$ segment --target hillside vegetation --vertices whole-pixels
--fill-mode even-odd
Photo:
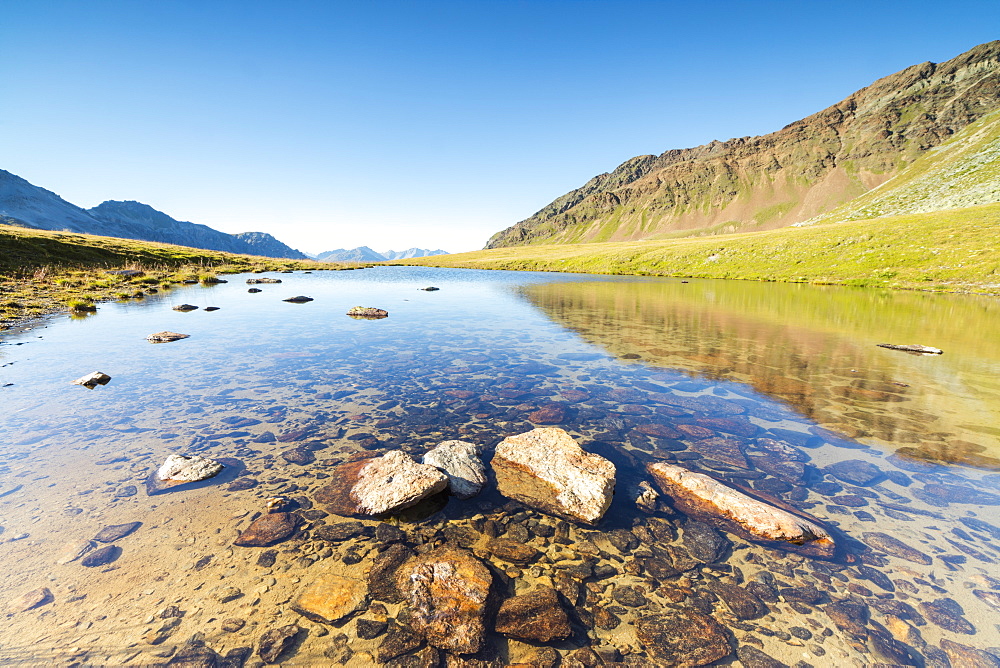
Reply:
[[[549,271],[803,282],[964,292],[1000,292],[1000,203],[983,206],[849,222],[814,225],[763,232],[687,239],[514,247],[408,260],[405,264],[468,268]]]

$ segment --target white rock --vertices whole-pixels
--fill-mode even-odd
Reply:
[[[332,512],[342,515],[378,516],[404,509],[418,503],[425,498],[444,490],[448,484],[448,476],[432,466],[420,463],[402,451],[392,451],[380,457],[340,465],[330,472],[331,482],[316,492],[315,499],[329,506]]]
[[[615,484],[616,469],[613,463],[601,456],[584,451],[564,429],[548,427],[535,429],[529,432],[505,438],[497,447],[492,463],[500,493],[545,512],[576,521],[594,524],[603,516],[611,502]]]
[[[158,470],[156,474],[157,479],[161,481],[170,481],[178,483],[194,482],[211,478],[218,474],[224,468],[222,464],[211,459],[195,455],[187,456],[173,454],[168,456],[164,463]]]
[[[106,385],[111,379],[110,375],[97,371],[87,375],[71,382],[74,384],[81,385],[90,389],[92,389],[98,385]]]
[[[461,499],[467,499],[477,495],[485,484],[487,480],[485,467],[478,455],[480,450],[478,446],[472,443],[458,440],[450,440],[441,443],[423,456],[422,460],[424,464],[432,466],[443,472],[448,477],[450,490],[455,496]]]

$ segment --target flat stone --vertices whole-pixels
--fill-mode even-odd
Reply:
[[[564,406],[557,404],[550,404],[528,414],[528,420],[535,424],[549,425],[558,424],[564,421],[566,416],[566,410]]]
[[[262,635],[259,641],[258,648],[258,654],[265,663],[275,663],[294,643],[296,637],[301,630],[295,623],[278,628],[269,630]]]
[[[492,579],[490,571],[466,550],[444,546],[410,560],[397,572],[397,586],[413,616],[413,629],[424,636],[429,644],[438,648],[461,654],[477,652],[482,646],[486,632],[484,620]]]
[[[377,651],[377,660],[384,664],[402,655],[418,649],[424,645],[424,639],[411,629],[401,625],[394,621],[390,621],[387,631],[380,644]]]
[[[497,613],[495,628],[496,632],[512,638],[543,642],[565,639],[571,635],[572,631],[568,615],[560,603],[558,593],[552,588],[540,587],[533,592],[506,599],[501,605]]]
[[[143,522],[132,522],[118,525],[113,525],[103,528],[93,539],[105,543],[111,543],[130,534],[139,528]]]
[[[313,301],[314,299],[309,297],[301,295],[281,300],[281,301],[292,303],[305,303]]]
[[[716,437],[693,441],[690,448],[704,457],[729,464],[738,468],[747,469],[751,467],[741,448],[741,442],[730,438]]]
[[[297,447],[285,451],[281,453],[281,457],[287,462],[291,464],[304,465],[308,465],[314,463],[316,458],[313,452],[303,447]]]
[[[487,481],[485,466],[479,456],[480,447],[472,443],[456,440],[451,440],[440,443],[422,457],[423,464],[435,467],[447,476],[450,492],[460,499],[472,498],[478,494]]]
[[[541,554],[538,550],[531,546],[509,539],[500,538],[490,540],[487,547],[491,554],[495,557],[508,562],[520,564],[526,564],[536,560]]]
[[[880,343],[875,345],[878,347],[921,355],[938,355],[943,354],[943,350],[937,348],[916,344],[898,344]]]
[[[720,624],[710,617],[692,609],[684,609],[661,614],[642,617],[636,622],[636,635],[651,656],[667,665],[683,668],[706,665],[728,656],[731,651],[727,632]]]
[[[994,608],[1000,611],[1000,592],[994,591],[987,591],[975,589],[971,592],[978,598]]]
[[[953,668],[1000,668],[1000,659],[990,653],[955,642],[948,639],[942,639],[939,646],[947,654]]]
[[[173,310],[183,312],[187,312],[196,310],[200,307],[194,305],[186,304],[182,304],[173,307]]]
[[[757,435],[760,429],[758,426],[743,417],[735,418],[701,418],[696,420],[697,424],[717,431],[735,435],[745,438],[751,438]]]
[[[60,556],[56,563],[62,565],[72,562],[80,558],[89,552],[95,547],[95,543],[91,540],[76,540],[65,543]]]
[[[952,632],[972,635],[976,633],[976,628],[964,618],[964,611],[960,604],[950,598],[942,598],[934,601],[922,601],[919,605],[920,611],[928,620],[944,629]]]
[[[375,638],[381,635],[387,630],[388,624],[388,620],[376,620],[361,618],[356,621],[355,629],[358,637],[366,640]]]
[[[868,486],[886,479],[884,471],[872,463],[861,460],[847,460],[829,465],[824,470],[837,479],[858,486]]]
[[[26,592],[12,601],[8,605],[8,610],[13,613],[25,612],[40,607],[53,601],[54,597],[48,588],[43,587]]]
[[[367,582],[334,574],[327,574],[303,589],[291,605],[292,609],[313,621],[326,624],[336,624],[350,615],[363,606],[367,599]]]
[[[157,332],[146,337],[151,343],[160,343],[171,342],[191,337],[190,335],[167,331]]]
[[[149,476],[145,483],[148,496],[161,493],[171,488],[212,478],[224,469],[224,465],[217,461],[197,455],[188,456],[173,454],[168,456],[160,468]]]
[[[923,565],[929,565],[933,562],[929,556],[918,550],[908,545],[896,538],[881,532],[864,532],[862,535],[864,542],[875,549],[881,550],[889,554],[911,562]]]
[[[413,550],[401,543],[393,543],[380,554],[374,561],[369,571],[368,578],[368,587],[371,598],[392,603],[403,602],[404,596],[397,585],[397,574],[402,564],[414,556]]]
[[[500,493],[541,511],[567,519],[592,524],[600,520],[610,505],[615,483],[615,466],[605,458],[584,451],[567,432],[559,428],[538,428],[528,432],[505,438],[496,448],[492,463]]]
[[[762,450],[782,460],[788,461],[805,462],[809,462],[810,456],[798,448],[785,442],[765,437],[755,439],[755,445],[757,449]],[[810,435],[804,434],[800,435],[804,437]],[[787,432],[791,434],[795,432]]]
[[[769,613],[767,606],[753,593],[737,585],[719,582],[711,583],[710,590],[722,599],[737,618],[741,620],[757,619]]]
[[[388,317],[389,313],[385,310],[371,307],[354,306],[347,313],[348,316],[357,319],[379,319]]]
[[[86,567],[97,567],[105,565],[114,561],[119,557],[122,551],[119,547],[112,545],[107,546],[94,550],[85,555],[81,561],[81,564]]]
[[[955,503],[985,505],[1000,505],[1000,495],[977,490],[967,486],[946,484],[932,484],[925,485],[922,489],[918,490],[922,495],[932,497],[946,503]]]
[[[92,373],[72,381],[72,383],[86,387],[89,389],[93,389],[98,385],[106,385],[111,380],[110,376],[102,372],[94,372]]]
[[[769,454],[765,456],[754,456],[748,457],[753,467],[770,475],[792,484],[800,485],[804,483],[808,472],[812,468],[800,461],[783,459],[780,455]]]
[[[283,283],[281,279],[266,277],[262,278],[255,278],[247,279],[246,284],[278,284]]]
[[[350,522],[342,522],[329,525],[321,525],[315,526],[312,530],[313,536],[319,539],[334,542],[340,542],[364,536],[368,537],[372,536],[375,532],[371,527],[360,522],[354,521]]]
[[[741,645],[737,651],[737,655],[744,668],[789,668],[787,664],[772,657],[761,650],[756,648],[751,645]]]
[[[444,490],[448,484],[448,477],[433,466],[419,463],[402,451],[394,450],[380,457],[361,460],[340,465],[330,472],[331,482],[319,490],[315,496],[316,500],[327,505],[332,513],[347,516],[377,516],[389,514],[415,505],[424,499]]]
[[[746,539],[767,544],[814,557],[832,558],[837,550],[831,531],[824,527],[819,520],[799,511],[793,513],[740,492],[706,475],[692,472],[680,467],[664,463],[654,463],[646,466],[663,493],[672,499],[677,509],[694,519],[712,524]]]
[[[257,547],[271,545],[289,538],[295,531],[298,525],[298,518],[291,513],[283,512],[265,514],[253,521],[247,528],[243,530],[233,544],[242,547]]]

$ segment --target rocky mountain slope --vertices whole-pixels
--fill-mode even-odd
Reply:
[[[129,239],[161,242],[226,252],[292,259],[307,259],[304,254],[287,246],[268,234],[260,232],[251,232],[231,235],[203,225],[179,221],[142,203],[131,201],[106,201],[96,207],[86,210],[67,202],[54,193],[37,186],[7,171],[0,170],[0,222],[37,229],[74,232]]]
[[[653,239],[774,229],[818,217],[886,182],[922,156],[978,120],[1000,108],[1000,40],[980,45],[946,62],[917,64],[880,80],[828,108],[769,135],[718,141],[699,147],[636,157],[552,202],[536,214],[493,236],[486,248],[533,244]]]

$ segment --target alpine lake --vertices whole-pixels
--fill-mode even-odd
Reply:
[[[90,316],[57,315],[0,336],[0,630],[0,664],[14,666],[239,665],[451,666],[1000,666],[1000,325],[998,298],[786,284],[375,266],[364,270],[231,275],[224,284],[183,286],[130,302],[104,304]],[[500,495],[492,475],[480,494],[464,500],[442,492],[396,514],[379,517],[339,517],[315,496],[340,466],[398,450],[419,458],[442,441],[459,440],[479,445],[486,470],[500,441],[539,427],[564,429],[583,449],[615,464],[615,493],[609,509],[595,525],[567,521]],[[646,465],[671,463],[810,514],[837,532],[838,556],[821,559],[755,541],[683,515],[666,495],[636,503],[640,484],[653,482]],[[398,591],[394,566],[446,545],[458,549],[489,571],[482,649],[462,655],[421,634],[413,621],[421,608]],[[559,595],[528,617],[569,619],[567,631],[545,641],[497,629],[497,606],[543,588]],[[146,482],[171,454],[219,459],[226,467],[212,479],[151,493]],[[271,509],[286,513],[293,530],[268,545],[234,545],[241,533]],[[325,582],[332,615],[303,614],[303,592]],[[934,345],[945,354],[919,355],[877,347],[878,343]],[[387,310],[386,319],[356,319],[344,315],[356,304]],[[70,382],[96,370],[112,378],[91,390]],[[155,345],[145,337],[164,329],[190,337]],[[246,280],[267,276],[282,282],[248,287]],[[314,301],[284,303],[299,294]]]

